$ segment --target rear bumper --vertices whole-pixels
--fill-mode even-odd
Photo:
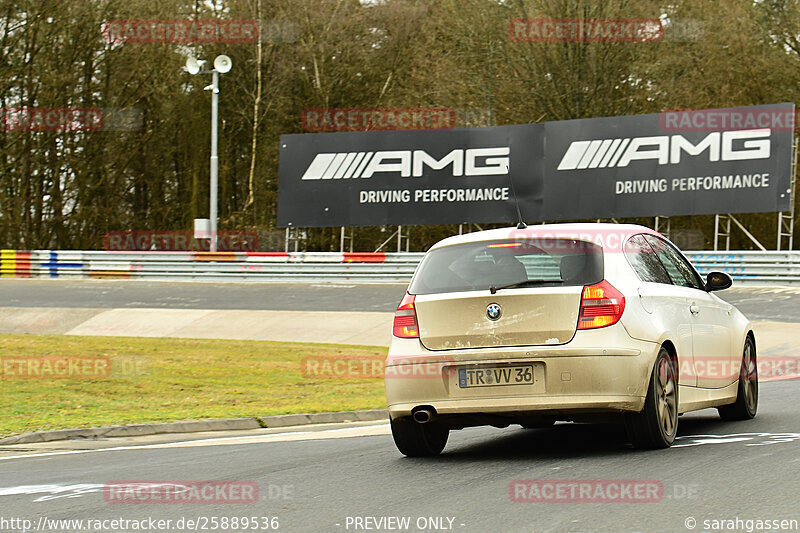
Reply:
[[[644,404],[644,397],[634,396],[608,396],[593,395],[579,397],[551,396],[529,397],[524,399],[514,398],[480,398],[455,400],[443,399],[420,402],[402,403],[389,405],[390,418],[394,419],[410,416],[414,408],[421,405],[432,406],[440,416],[451,415],[471,415],[486,414],[523,417],[532,415],[551,416],[555,417],[582,414],[632,412],[640,412]]]
[[[518,416],[535,415],[569,415],[589,413],[637,412],[643,408],[649,377],[659,348],[658,344],[634,339],[619,325],[591,331],[578,331],[570,343],[559,346],[540,346],[488,349],[449,350],[432,352],[424,348],[418,339],[393,339],[386,367],[386,395],[391,419],[409,416],[417,406],[432,406],[439,415],[459,415],[484,414]],[[506,367],[519,364],[533,365],[534,384],[461,388],[458,383],[458,369],[464,367]]]

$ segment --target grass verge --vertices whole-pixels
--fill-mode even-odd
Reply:
[[[330,372],[308,372],[308,360],[322,369],[333,367],[330,363],[345,360],[384,360],[387,349],[378,347],[254,341],[163,338],[89,337],[48,335],[0,335],[0,436],[40,430],[196,419],[249,417],[296,413],[385,408],[383,378],[371,363],[372,372],[349,374],[346,378],[332,377]]]

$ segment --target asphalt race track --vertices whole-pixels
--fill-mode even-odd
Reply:
[[[476,428],[454,432],[443,456],[426,460],[406,459],[398,454],[384,425],[362,425],[352,430],[339,429],[316,431],[300,428],[302,440],[271,442],[265,433],[238,438],[212,437],[198,446],[141,444],[141,448],[99,452],[97,446],[117,446],[112,442],[60,444],[65,449],[80,447],[88,451],[59,455],[19,457],[32,451],[4,450],[0,456],[0,504],[2,515],[34,520],[46,519],[171,519],[209,517],[259,516],[278,517],[281,531],[305,532],[367,531],[353,527],[355,517],[410,516],[412,525],[421,517],[452,517],[452,532],[518,531],[553,532],[672,532],[701,531],[705,519],[800,519],[797,501],[800,430],[796,382],[764,384],[758,417],[751,422],[723,423],[710,409],[681,417],[678,444],[669,450],[643,452],[628,448],[617,427],[567,424],[540,430]],[[122,480],[212,480],[246,480],[259,484],[259,502],[252,504],[118,504],[105,501],[103,484]],[[664,488],[657,501],[625,503],[514,503],[509,499],[509,484],[517,480],[654,480]],[[693,530],[684,525],[692,517],[699,525]],[[345,437],[346,430],[355,435],[381,433],[373,436]],[[438,531],[413,527],[394,531]],[[285,430],[272,438],[286,438]]]
[[[231,527],[211,527],[211,518],[277,517],[277,531],[302,532],[385,531],[667,532],[710,531],[797,531],[800,518],[800,421],[798,381],[790,380],[761,383],[759,415],[748,422],[722,422],[714,409],[681,416],[678,443],[669,450],[641,451],[630,449],[619,426],[559,423],[551,429],[475,428],[454,432],[442,457],[424,460],[403,458],[395,449],[385,422],[254,430],[245,432],[71,441],[0,447],[0,531],[23,531],[8,519],[32,520],[31,530],[43,522],[45,531],[88,531],[86,522],[57,526],[45,520],[173,520],[163,531],[232,531]],[[404,289],[398,285],[327,285],[164,283],[88,281],[2,280],[0,288],[3,307],[154,307],[277,310],[392,311]],[[255,503],[118,503],[104,491],[105,484],[126,481],[158,483],[219,480],[252,483],[259,488]],[[602,480],[594,483],[646,483],[659,488],[655,496],[628,502],[576,502],[568,495],[546,502],[512,502],[518,480],[535,480],[543,487],[555,480]],[[800,323],[800,289],[738,288],[720,293],[754,320]],[[134,531],[130,524],[100,531]],[[265,531],[266,521],[247,531]],[[406,527],[389,516],[410,520]],[[185,520],[201,521],[188,528]]]
[[[234,282],[225,283],[113,280],[14,280],[0,280],[0,307],[52,307],[59,308],[78,307],[140,308],[206,309],[269,310],[324,311],[377,311],[394,312],[407,285],[393,284],[325,284]]]
[[[139,281],[119,280],[21,280],[8,279],[0,281],[0,307],[47,307],[66,308],[75,307],[209,309],[320,311],[345,311],[394,312],[403,294],[406,284],[360,284],[233,283]],[[768,287],[735,287],[716,294],[735,305],[752,320],[766,320],[800,322],[800,286],[778,288]]]

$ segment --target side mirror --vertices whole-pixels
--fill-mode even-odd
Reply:
[[[727,289],[732,286],[733,281],[730,275],[724,272],[716,271],[709,272],[707,276],[706,287],[707,292]]]

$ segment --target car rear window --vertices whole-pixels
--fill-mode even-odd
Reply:
[[[549,286],[572,286],[593,284],[603,280],[603,261],[601,248],[593,243],[567,238],[544,238],[519,241],[500,240],[458,244],[436,249],[425,255],[409,287],[410,294],[428,294],[480,290],[520,283],[522,287]]]

